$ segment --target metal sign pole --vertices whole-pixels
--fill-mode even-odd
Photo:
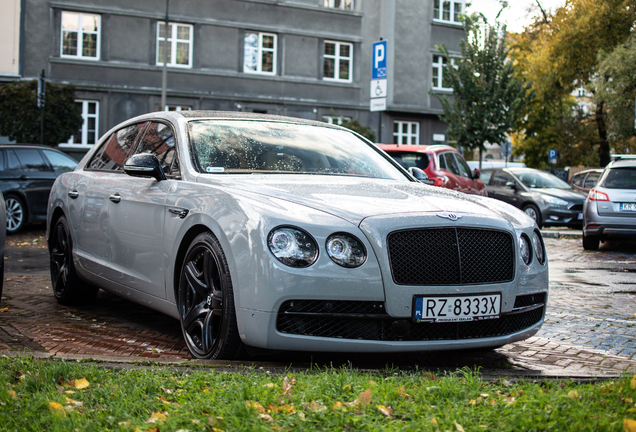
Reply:
[[[170,30],[169,23],[169,0],[166,0],[166,11],[165,22],[164,45],[162,77],[161,107],[160,110],[165,111],[166,107],[167,71],[168,51],[168,34]]]
[[[43,69],[38,78],[37,99],[37,106],[41,108],[40,129],[40,144],[44,144],[44,131],[45,99],[45,88],[46,84],[45,77],[45,72]]]

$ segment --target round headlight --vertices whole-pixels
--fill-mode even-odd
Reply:
[[[520,254],[525,264],[527,265],[530,263],[531,257],[531,248],[530,241],[527,236],[524,234],[520,236]]]
[[[312,237],[307,233],[299,229],[290,227],[279,227],[272,230],[269,235],[268,242],[269,249],[276,258],[283,264],[293,267],[306,267],[312,265],[316,260],[318,256],[318,248],[316,243]]]
[[[546,258],[544,245],[539,232],[535,230],[533,234],[533,239],[532,239],[534,254],[539,262],[544,265],[545,259]]]
[[[357,238],[345,233],[335,233],[328,237],[326,244],[327,253],[334,262],[342,267],[353,268],[361,266],[366,260],[366,251],[363,244]]]

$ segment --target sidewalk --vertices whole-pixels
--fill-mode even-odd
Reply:
[[[541,229],[541,235],[545,238],[582,238],[582,229],[571,229],[564,227],[545,227]]]
[[[274,371],[291,367],[303,369],[312,365],[336,366],[350,362],[354,367],[374,369],[381,368],[388,364],[407,370],[415,368],[453,370],[464,367],[479,368],[483,376],[494,379],[498,377],[600,379],[619,376],[623,373],[636,373],[636,360],[630,355],[619,355],[588,347],[577,346],[550,336],[549,328],[545,324],[538,336],[491,351],[462,351],[402,354],[398,355],[355,355],[303,353],[288,353],[272,357],[257,358],[255,362],[203,361],[193,360],[184,344],[178,321],[162,314],[102,291],[93,305],[81,307],[64,307],[55,301],[51,292],[48,270],[48,255],[42,235],[12,239],[6,250],[4,292],[0,309],[0,356],[34,355],[39,358],[53,358],[99,362],[117,367],[137,367],[144,362],[175,367],[213,367],[218,370],[239,370],[249,365]],[[574,248],[575,230],[545,230],[549,237],[546,243],[550,256],[571,255],[567,248]],[[556,291],[550,298],[555,316],[549,306],[546,321],[558,318],[559,305],[568,298],[558,300]]]

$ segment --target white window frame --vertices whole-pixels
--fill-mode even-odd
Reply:
[[[169,22],[171,30],[168,41],[170,47],[169,56],[170,58],[167,64],[168,67],[183,68],[192,68],[193,46],[193,38],[194,30],[192,25],[183,23]],[[160,47],[165,38],[161,36],[161,29],[163,25],[164,27],[166,22],[160,21],[157,24],[156,66],[163,66],[164,56],[160,52]],[[179,43],[183,44],[188,43],[188,64],[180,64],[176,63],[177,59],[177,48]],[[181,27],[187,27],[189,30],[189,39],[178,39],[178,29]]]
[[[100,60],[101,36],[101,16],[96,14],[89,14],[67,11],[62,11],[60,26],[61,35],[60,42],[60,56],[63,58],[70,58],[95,61]],[[76,54],[64,54],[64,36],[65,32],[73,32],[77,33],[77,41]],[[85,56],[83,53],[84,34],[91,34],[96,35],[96,51],[95,56]],[[83,29],[83,21],[90,17],[91,19],[96,18],[97,24],[97,31],[88,31]],[[64,27],[65,16],[69,17],[71,15],[77,15],[77,29],[69,29]]]
[[[277,74],[277,34],[260,32],[246,31],[245,34],[243,46],[244,50],[243,69],[244,73],[268,75],[272,75],[273,76]],[[256,48],[256,70],[249,69],[249,63],[245,60],[248,54],[247,53],[246,40],[249,35],[258,35],[258,45]],[[272,52],[272,71],[263,71],[263,54],[266,52]],[[273,48],[268,48],[264,47],[263,40],[264,36],[269,36],[273,37]]]
[[[433,21],[438,22],[456,25],[462,25],[459,16],[465,13],[465,0],[434,0],[433,5]]]
[[[75,135],[71,136],[68,142],[60,145],[60,147],[67,148],[71,147],[74,148],[90,148],[96,144],[99,139],[99,101],[95,100],[75,100],[76,103],[82,103],[82,116],[83,122],[81,128],[81,143],[75,143]],[[95,121],[94,142],[90,143],[88,141],[88,135],[89,131],[88,126],[88,121],[92,117]],[[89,103],[95,103],[95,114],[89,113]]]
[[[353,72],[353,44],[349,43],[327,40],[324,42],[323,55],[323,80],[343,82],[352,82]],[[324,76],[324,65],[326,59],[334,59],[334,77],[330,77]],[[341,61],[348,61],[349,66],[348,77],[346,78],[340,78],[340,65]],[[335,55],[327,55],[325,52],[327,44],[335,44]],[[349,57],[341,56],[340,48],[343,46],[349,46]]]
[[[393,130],[394,143],[399,144],[414,145],[418,145],[420,142],[419,138],[420,136],[420,126],[419,122],[403,121],[394,121],[394,132]],[[398,128],[398,132],[395,131],[395,126],[399,127]]]
[[[434,54],[433,57],[431,74],[432,80],[432,89],[438,91],[443,91],[452,92],[454,88],[450,87],[443,87],[443,75],[444,69],[448,63],[443,55]],[[455,59],[451,57],[451,64],[454,68],[458,68],[455,64]],[[437,71],[437,77],[435,77],[435,71]]]
[[[326,7],[347,10],[354,10],[354,0],[324,0],[324,6]]]
[[[352,119],[351,117],[343,116],[330,116],[324,115],[326,116],[322,116],[323,123],[324,122],[325,122],[329,124],[333,124],[342,125],[343,121],[351,121]]]

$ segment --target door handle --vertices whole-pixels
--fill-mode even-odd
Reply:
[[[114,202],[115,203],[119,203],[121,200],[121,196],[117,193],[109,196],[110,201]]]
[[[73,199],[78,198],[79,194],[79,192],[75,190],[68,192],[68,196]]]

